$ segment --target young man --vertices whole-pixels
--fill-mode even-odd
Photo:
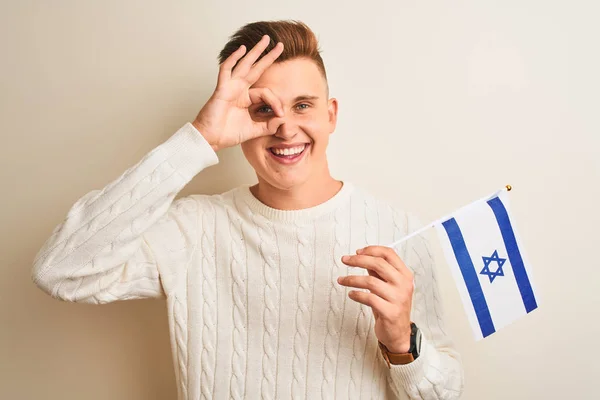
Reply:
[[[459,358],[444,331],[431,256],[424,238],[411,239],[395,250],[377,245],[390,243],[421,226],[416,219],[405,212],[396,210],[330,175],[326,155],[329,136],[336,127],[338,100],[329,97],[326,75],[314,33],[299,21],[255,22],[240,29],[221,52],[217,88],[193,123],[189,123],[102,190],[92,191],[77,201],[37,255],[32,276],[37,285],[52,296],[66,301],[105,303],[117,300],[166,297],[179,399],[217,398],[314,399],[350,398],[457,399],[462,391],[463,375]],[[215,151],[239,144],[257,174],[259,184],[212,196],[193,195],[173,201],[175,196],[198,172],[218,162]]]

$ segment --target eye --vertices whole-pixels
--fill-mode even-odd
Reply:
[[[256,111],[256,113],[261,114],[267,114],[273,112],[272,108],[266,105],[259,107]]]
[[[310,106],[309,104],[305,103],[301,103],[297,105],[296,108],[300,110],[305,110],[309,108]]]

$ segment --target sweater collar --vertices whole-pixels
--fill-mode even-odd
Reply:
[[[269,220],[289,222],[299,222],[315,220],[322,216],[330,213],[338,208],[349,199],[350,195],[354,189],[352,185],[347,182],[343,182],[342,188],[332,197],[326,201],[315,206],[303,209],[293,210],[282,210],[273,208],[266,205],[256,198],[250,190],[250,185],[240,186],[239,191],[241,196],[252,212],[262,215]]]

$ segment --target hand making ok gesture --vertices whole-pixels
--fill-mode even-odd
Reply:
[[[246,54],[245,45],[241,46],[226,59],[220,66],[216,89],[207,102],[202,108],[193,124],[211,145],[215,151],[223,148],[230,147],[257,137],[274,134],[283,122],[283,108],[280,100],[267,88],[250,88],[264,72],[281,54],[283,50],[283,45],[280,41],[272,50],[257,62],[256,61],[268,46],[270,42],[270,37],[266,35]],[[252,104],[266,103],[273,109],[276,117],[263,121],[256,121],[252,119],[248,109]]]

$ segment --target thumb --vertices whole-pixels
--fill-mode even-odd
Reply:
[[[284,118],[278,117],[274,117],[276,118],[271,118],[267,123],[267,129],[269,133],[270,134],[276,134],[279,128],[284,122]]]

